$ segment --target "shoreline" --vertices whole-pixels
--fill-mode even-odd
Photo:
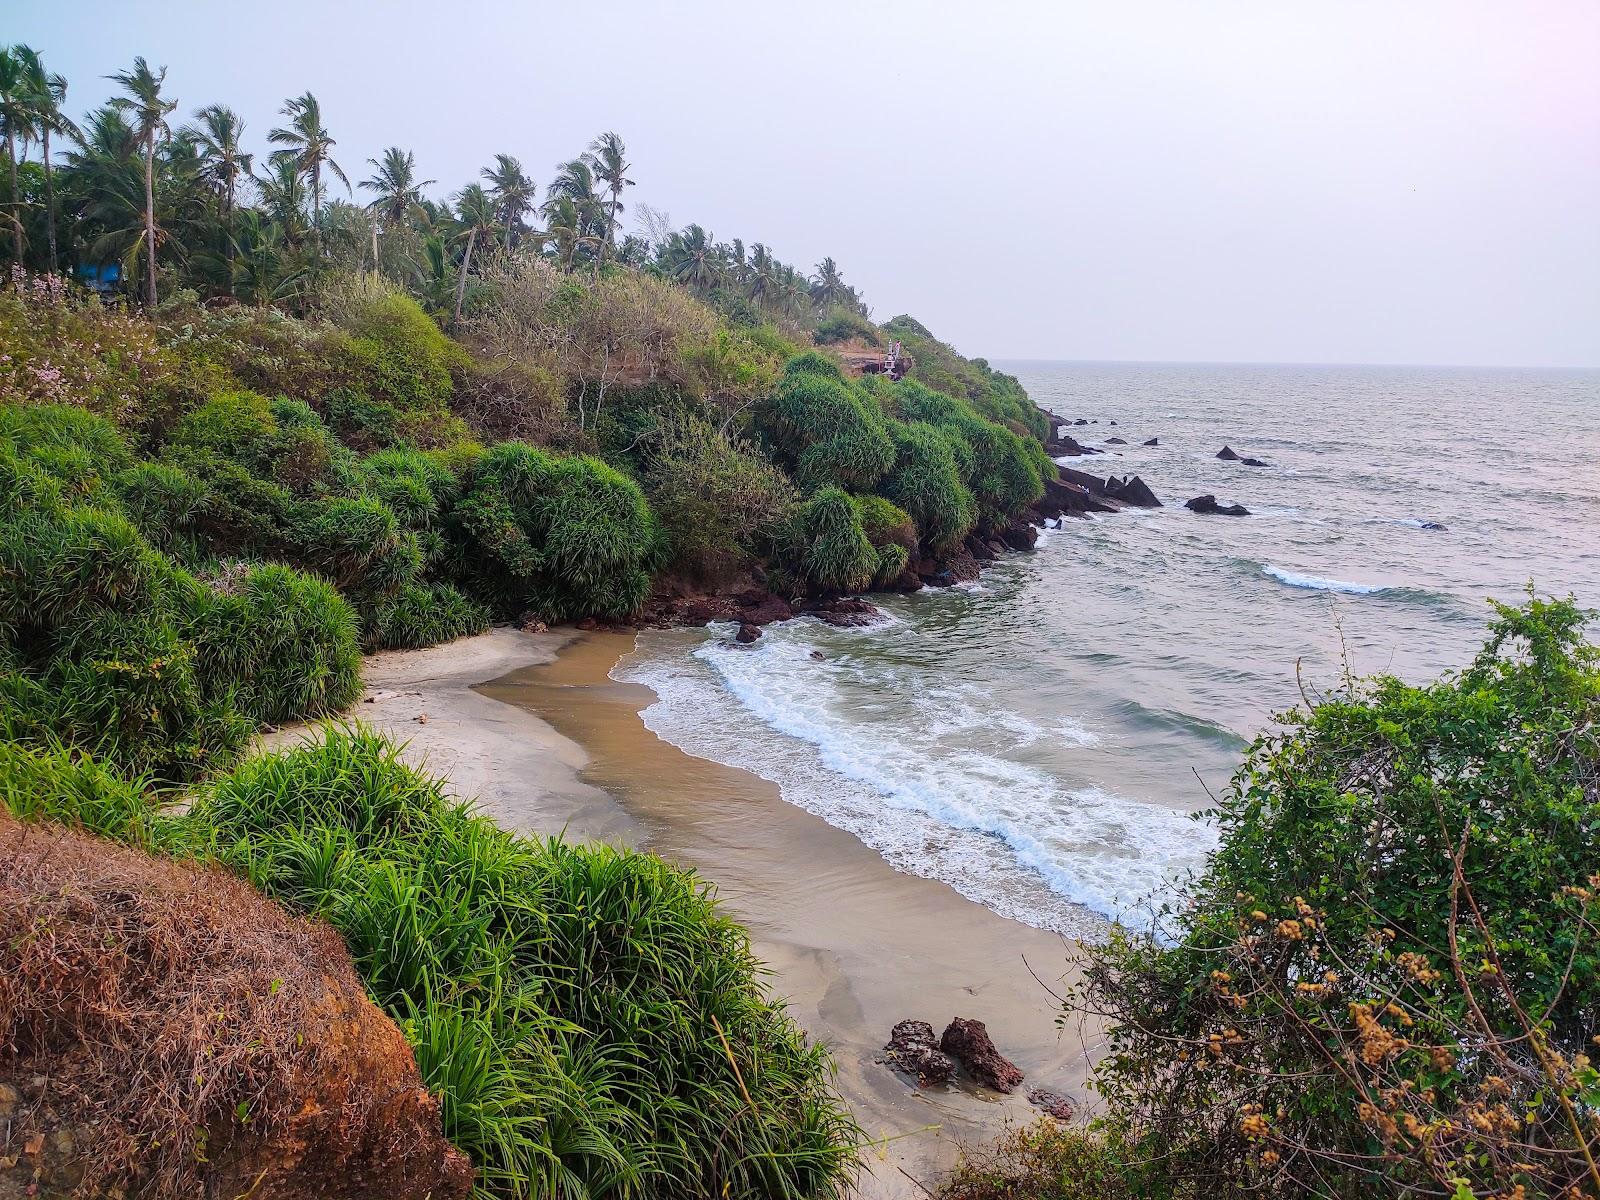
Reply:
[[[591,632],[559,645],[541,662],[515,664],[472,689],[481,698],[527,714],[582,751],[577,779],[614,800],[635,824],[638,846],[694,871],[714,886],[723,907],[749,930],[756,954],[769,967],[768,985],[811,1036],[829,1046],[838,1070],[836,1084],[871,1140],[857,1194],[875,1197],[917,1196],[955,1164],[961,1145],[990,1142],[1004,1130],[1042,1117],[1025,1095],[1034,1086],[1064,1092],[1082,1107],[1088,1058],[1077,1032],[1056,1029],[1057,1004],[1033,971],[1055,988],[1065,971],[1072,944],[1060,936],[1001,917],[940,882],[900,873],[854,836],[783,800],[776,785],[749,773],[688,754],[651,733],[639,715],[656,697],[647,687],[612,680],[609,673],[636,641],[632,633]],[[968,1085],[922,1090],[875,1061],[897,1020],[918,1018],[940,1030],[956,1015],[985,1021],[999,1050],[1027,1072],[1023,1086],[1009,1097]]]

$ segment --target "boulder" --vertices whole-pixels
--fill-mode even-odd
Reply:
[[[1110,478],[1106,484],[1106,493],[1110,498],[1138,507],[1162,507],[1161,502],[1139,476],[1133,475],[1123,479]]]
[[[1229,461],[1235,461],[1239,460],[1240,456],[1228,446],[1226,445],[1214,456],[1218,459]]]
[[[1242,456],[1226,445],[1216,455],[1216,459],[1238,462],[1242,465],[1254,467],[1266,467],[1271,465],[1267,462],[1257,458]]]
[[[1033,551],[1037,542],[1038,530],[1033,525],[1018,519],[1012,519],[1002,532],[1002,539],[1010,549],[1021,552]]]
[[[1159,445],[1158,438],[1153,437],[1142,443],[1143,446],[1150,447],[1155,447]]]
[[[1077,426],[1083,426],[1089,423],[1087,419],[1079,418],[1072,423]]]
[[[984,544],[994,558],[997,558],[1004,554],[1006,547],[1005,542],[998,538],[989,538]]]
[[[963,544],[964,548],[969,555],[980,563],[991,561],[998,556],[997,552],[991,549],[987,540],[979,537],[975,534],[971,534],[965,539]]]
[[[790,619],[794,614],[790,603],[778,594],[760,589],[752,589],[737,597],[738,608],[737,619],[744,623],[757,626],[763,626]]]
[[[741,644],[749,644],[759,639],[763,635],[760,626],[748,623],[741,623],[735,636],[735,640]]]
[[[1119,423],[1115,420],[1110,420],[1108,425],[1115,426]]]
[[[0,1149],[0,1196],[99,1195],[252,1196],[282,1200],[438,1200],[467,1196],[474,1178],[471,1163],[444,1137],[437,1102],[425,1089],[411,1048],[395,1023],[370,1001],[341,938],[329,925],[290,913],[222,869],[162,858],[49,824],[24,824],[0,815]]]
[[[1429,531],[1446,531],[1448,527],[1441,523],[1430,521],[1421,521],[1419,528]]]
[[[1213,494],[1205,494],[1191,499],[1184,504],[1186,508],[1198,514],[1211,515],[1248,516],[1250,512],[1240,504],[1220,505]]]
[[[1010,1093],[1024,1080],[1024,1073],[998,1052],[988,1034],[984,1023],[978,1020],[956,1017],[945,1029],[938,1047],[945,1053],[958,1059],[975,1080],[998,1091]]]
[[[1125,440],[1118,437],[1114,436],[1106,439],[1106,444],[1111,445],[1125,445],[1127,444]]]
[[[1272,465],[1266,461],[1252,457],[1243,457],[1238,460],[1242,465],[1250,467],[1267,467]]]
[[[1028,1093],[1028,1100],[1034,1105],[1056,1120],[1064,1123],[1073,1121],[1075,1114],[1075,1106],[1069,1097],[1053,1089],[1040,1087],[1031,1089]]]
[[[1084,446],[1068,435],[1051,440],[1046,446],[1047,453],[1052,457],[1072,457],[1085,456],[1104,453],[1098,449]]]
[[[952,1058],[937,1046],[931,1024],[918,1020],[902,1020],[893,1027],[891,1037],[878,1061],[914,1076],[922,1087],[948,1084],[955,1075],[956,1065]]]

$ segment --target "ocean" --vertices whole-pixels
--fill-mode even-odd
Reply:
[[[1419,683],[1465,665],[1482,641],[1491,598],[1515,603],[1529,584],[1600,608],[1600,371],[1021,362],[995,364],[1017,375],[1040,406],[1089,423],[1070,432],[1108,454],[1063,461],[1096,474],[1140,474],[1165,507],[1073,520],[1042,534],[1035,554],[1006,556],[974,584],[881,599],[881,622],[843,630],[806,618],[770,628],[750,647],[733,644],[729,627],[648,632],[612,674],[656,691],[643,719],[659,736],[694,754],[751,771],[778,784],[785,799],[854,834],[899,870],[941,880],[1002,915],[1077,937],[1096,937],[1113,918],[1141,925],[1216,841],[1200,814],[1225,787],[1252,738],[1272,725],[1273,715],[1340,684],[1343,673],[1391,673]],[[1198,516],[1181,505],[1202,492],[1248,507],[1250,517]],[[1270,464],[1253,468],[1214,457],[1224,445]]]

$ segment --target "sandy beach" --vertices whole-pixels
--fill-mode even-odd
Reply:
[[[830,1047],[838,1067],[838,1088],[875,1144],[858,1187],[863,1197],[914,1196],[935,1185],[966,1144],[978,1144],[1040,1115],[1025,1097],[1032,1086],[1050,1087],[1083,1101],[1086,1058],[1076,1026],[1057,1030],[1057,1005],[1043,982],[1058,987],[1071,949],[1059,936],[1001,918],[941,883],[898,873],[852,836],[783,801],[776,786],[753,775],[686,754],[648,731],[638,713],[655,698],[647,688],[611,681],[608,673],[633,644],[632,634],[494,631],[447,646],[373,655],[366,664],[367,695],[351,715],[408,742],[407,756],[443,776],[505,826],[529,834],[556,834],[648,849],[713,881],[724,904],[751,932],[757,954],[771,967],[770,985],[810,1034]],[[920,1090],[875,1061],[896,1020],[919,1017],[940,1029],[955,1015],[984,1020],[997,1046],[1028,1074],[1022,1089],[1007,1097],[972,1086]]]

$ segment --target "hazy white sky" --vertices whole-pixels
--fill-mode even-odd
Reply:
[[[0,37],[32,43],[70,81],[69,107],[80,112],[110,91],[101,77],[141,55],[165,65],[184,114],[215,100],[238,109],[259,151],[286,95],[315,91],[352,181],[387,144],[411,148],[440,196],[470,181],[497,150],[517,154],[541,185],[601,129],[626,138],[638,184],[628,197],[808,266],[831,253],[882,318],[907,310],[970,355],[1047,358],[1600,365],[1600,0],[1102,0],[1098,3],[809,2],[562,3],[147,0],[10,0]]]

